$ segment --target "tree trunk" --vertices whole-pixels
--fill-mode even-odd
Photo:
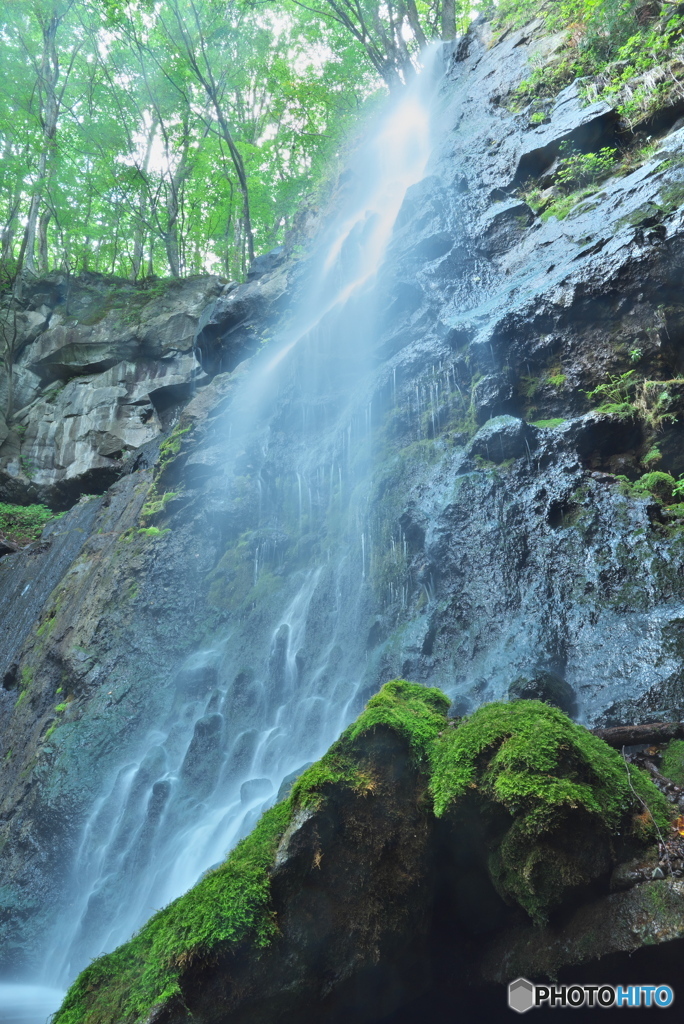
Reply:
[[[456,35],[456,15],[455,0],[442,0],[442,38],[445,40],[453,39]]]
[[[43,46],[40,69],[38,75],[38,92],[40,99],[40,113],[42,126],[43,142],[38,165],[38,176],[32,195],[28,218],[25,259],[25,267],[32,273],[36,273],[35,245],[38,229],[38,217],[49,174],[51,159],[54,149],[60,105],[57,89],[60,73],[60,67],[56,44],[56,35],[63,16],[57,14],[54,8],[49,16],[44,18],[38,16],[43,38]]]
[[[187,143],[184,147],[177,169],[174,174],[170,175],[166,214],[167,218],[166,229],[164,236],[165,247],[171,273],[174,278],[180,278],[181,274],[180,256],[178,232],[178,221],[180,210],[180,191],[186,176],[189,172],[187,157]]]
[[[39,218],[37,230],[38,248],[38,269],[40,273],[47,273],[48,269],[48,238],[47,233],[52,214],[49,210],[44,209]]]
[[[406,14],[412,31],[421,49],[426,46],[427,40],[422,28],[416,6],[415,0],[407,0],[406,5]]]
[[[147,227],[146,223],[148,182],[147,178],[153,142],[157,127],[157,123],[154,119],[148,133],[145,152],[142,167],[137,168],[141,181],[140,194],[137,215],[137,221],[134,233],[134,247],[131,268],[129,276],[131,281],[136,281],[141,269],[144,256]]]

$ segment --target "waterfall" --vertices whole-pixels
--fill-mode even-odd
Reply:
[[[223,441],[228,503],[259,489],[251,524],[216,571],[214,584],[235,615],[212,647],[195,652],[177,671],[174,702],[165,719],[152,723],[137,756],[115,766],[86,823],[65,885],[73,899],[49,938],[42,984],[64,988],[90,960],[124,942],[155,911],[191,887],[243,837],[294,776],[323,753],[356,714],[371,691],[367,636],[380,601],[371,576],[381,552],[367,521],[382,401],[397,401],[396,370],[382,383],[370,352],[382,328],[383,309],[378,277],[407,190],[424,178],[432,147],[432,111],[436,109],[442,48],[436,45],[423,57],[424,69],[388,106],[353,159],[336,210],[309,260],[299,308],[275,339],[255,357],[232,406]],[[391,559],[405,560],[405,539],[398,534],[386,540]],[[434,431],[439,399],[436,390],[415,400],[428,406]],[[391,598],[404,602],[403,591],[391,592]]]

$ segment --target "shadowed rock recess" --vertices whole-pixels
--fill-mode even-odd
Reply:
[[[538,23],[498,37],[481,20],[445,55],[437,138],[425,178],[408,189],[372,292],[377,315],[353,359],[354,312],[329,340],[322,372],[309,337],[259,425],[250,433],[249,385],[273,342],[294,321],[314,257],[287,248],[259,259],[244,285],[208,278],[142,285],[56,275],[27,287],[18,313],[11,414],[0,425],[0,502],[60,511],[39,539],[0,559],[0,683],[0,977],[34,977],[57,964],[48,984],[63,986],[103,950],[72,988],[56,1024],[204,1021],[379,1021],[417,1000],[449,1004],[464,977],[503,998],[498,986],[519,974],[619,981],[629,952],[629,979],[659,982],[682,953],[682,875],[661,870],[652,814],[668,843],[672,828],[657,789],[584,728],[684,720],[684,400],[684,135],[678,107],[660,110],[641,136],[576,82],[544,101],[543,124],[511,103],[517,86],[564,45]],[[616,146],[621,157],[597,186],[547,204],[566,142],[585,155]],[[196,855],[201,829],[209,855],[188,882],[173,871]],[[200,884],[145,924],[145,920],[218,862]],[[228,423],[239,439],[227,458]],[[219,834],[229,808],[238,824]],[[351,171],[332,203],[354,185]]]

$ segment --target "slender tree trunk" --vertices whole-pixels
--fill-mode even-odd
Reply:
[[[169,190],[166,209],[167,221],[164,239],[167,257],[171,273],[174,278],[179,278],[181,274],[181,267],[178,232],[178,220],[180,212],[180,192],[189,169],[187,158],[187,143],[184,147],[177,169],[174,174],[170,176]]]
[[[23,272],[28,240],[28,224],[24,231],[21,244],[14,275],[13,289],[12,290],[14,298],[18,301],[21,299],[23,287]]]
[[[5,266],[12,256],[17,223],[17,217],[20,207],[20,198],[18,194],[14,196],[8,215],[7,223],[2,231],[1,237],[2,241],[1,260]]]
[[[219,105],[218,100],[214,100],[214,106],[224,139],[229,149],[232,161],[238,177],[238,186],[242,199],[242,216],[249,264],[253,261],[255,256],[253,234],[250,209],[248,184],[243,160],[234,142],[228,125]]]
[[[455,0],[442,0],[442,38],[446,40],[453,39],[456,35],[456,15]]]
[[[37,235],[38,243],[38,269],[40,273],[47,273],[48,269],[48,227],[52,215],[49,210],[44,209],[39,218],[38,223]]]
[[[154,235],[151,230],[149,233],[149,244],[147,268],[147,276],[150,277],[154,274]]]
[[[60,73],[60,67],[56,44],[57,31],[64,15],[58,15],[54,7],[51,14],[45,18],[39,17],[43,41],[38,87],[43,142],[38,164],[38,175],[32,196],[28,216],[25,267],[32,273],[36,272],[35,244],[38,231],[38,221],[42,198],[45,191],[49,174],[49,167],[55,146],[55,141],[60,105],[57,89]]]
[[[134,248],[130,273],[130,281],[137,280],[143,262],[147,229],[146,225],[148,180],[148,172],[154,138],[158,124],[154,119],[148,133],[142,167],[138,169],[141,181],[140,195],[137,216],[137,221],[134,234]]]
[[[420,48],[426,47],[427,39],[421,25],[416,5],[415,0],[406,0],[406,14],[412,31]]]

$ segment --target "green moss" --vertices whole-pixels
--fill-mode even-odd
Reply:
[[[407,739],[415,757],[422,759],[437,736],[447,725],[446,715],[451,701],[439,690],[401,680],[395,680],[384,685],[378,694],[371,698],[362,714],[344,735],[352,740],[378,726],[388,726]]]
[[[160,514],[164,511],[167,503],[177,497],[180,491],[167,491],[162,494],[159,494],[154,484],[150,489],[146,500],[141,509],[140,515],[143,519]],[[156,529],[154,527],[146,529]]]
[[[157,537],[162,536],[171,532],[170,528],[163,529],[153,526],[151,527],[139,528],[137,531],[138,534],[150,537]]]
[[[436,815],[441,816],[470,797],[509,816],[496,840],[490,860],[490,872],[503,896],[522,905],[536,921],[544,920],[551,906],[560,901],[565,888],[592,879],[592,856],[585,865],[576,847],[576,838],[582,835],[588,852],[609,844],[611,832],[636,830],[630,818],[644,809],[633,795],[631,785],[648,806],[660,826],[668,825],[667,803],[645,774],[630,766],[631,781],[621,755],[557,709],[536,701],[521,700],[506,704],[495,703],[484,706],[454,729],[446,732],[433,750],[432,790]]]
[[[532,376],[522,376],[520,379],[520,384],[519,388],[523,396],[529,399],[532,399],[538,391],[541,385],[541,378]]]
[[[379,729],[388,729],[405,738],[415,764],[429,775],[437,815],[459,806],[472,794],[503,812],[508,829],[490,859],[490,870],[501,891],[541,920],[560,888],[584,876],[553,844],[587,836],[576,823],[587,822],[591,835],[609,835],[611,829],[629,829],[629,814],[642,808],[634,798],[620,754],[555,709],[534,701],[487,705],[453,729],[446,718],[450,700],[440,691],[397,679],[387,683],[322,759],[302,774],[286,800],[266,812],[254,831],[233,850],[226,862],[168,907],[156,914],[129,943],[91,963],[71,987],[52,1024],[137,1024],[148,1017],[153,1006],[181,997],[180,975],[191,965],[212,964],[218,956],[248,945],[257,955],[278,933],[271,899],[270,872],[277,846],[298,807],[319,807],[331,786],[346,786],[361,796],[374,790],[373,768],[361,739]],[[632,784],[663,825],[667,820],[664,798],[638,769],[631,768]],[[552,871],[559,873],[553,886],[538,868],[543,856],[550,860]]]
[[[660,768],[663,775],[670,779],[679,786],[684,786],[684,740],[673,740],[668,743],[663,754]]]
[[[597,187],[593,186],[589,186],[558,197],[547,207],[541,212],[541,220],[546,221],[552,217],[554,217],[559,220],[563,220],[570,215],[570,214],[580,201],[592,195],[597,191]]]
[[[158,477],[162,473],[167,466],[177,458],[180,453],[184,437],[193,430],[193,424],[182,427],[179,422],[168,437],[161,445],[159,450],[160,456],[160,460],[157,472]]]
[[[637,481],[633,485],[635,491],[640,495],[651,494],[666,505],[673,501],[673,495],[677,482],[670,474],[660,471],[652,471],[645,474]]]
[[[643,465],[649,465],[657,462],[661,460],[662,456],[660,449],[657,445],[652,445],[646,453],[642,456],[641,461]]]
[[[216,949],[236,949],[247,940],[257,949],[267,946],[275,935],[277,926],[270,904],[270,867],[279,841],[291,818],[291,798],[266,812],[252,833],[235,848],[225,863],[209,874],[195,887],[154,916],[131,941],[109,954],[94,960],[70,988],[60,1009],[53,1019],[53,1024],[130,1024],[145,1018],[153,1006],[180,995],[178,980],[181,971],[191,964],[210,961]]]
[[[54,709],[56,713],[63,713],[66,709],[68,705],[67,701],[62,703],[58,704]]]
[[[210,576],[209,601],[212,607],[241,614],[248,612],[254,605],[264,603],[283,586],[284,578],[262,567],[255,580],[255,561],[254,552],[256,545],[255,535],[248,530],[227,550]]]
[[[562,418],[551,418],[551,419],[531,421],[531,425],[539,428],[552,429],[564,423],[566,421]]]

